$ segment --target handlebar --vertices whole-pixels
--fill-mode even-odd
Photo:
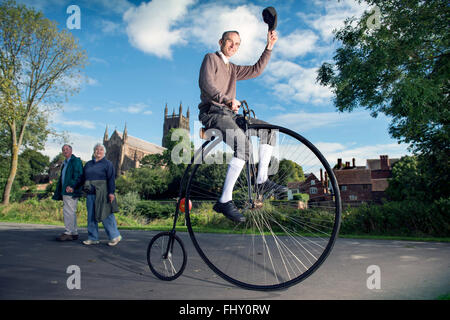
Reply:
[[[256,117],[254,110],[250,109],[246,101],[242,99],[241,104],[242,107],[244,118],[245,116],[248,121],[247,116],[251,116],[251,114],[253,114],[253,118],[257,118]]]

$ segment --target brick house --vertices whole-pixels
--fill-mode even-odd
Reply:
[[[325,179],[321,168],[320,170],[320,179],[317,178],[315,174],[311,173],[305,174],[305,180],[301,182],[290,182],[287,186],[289,190],[292,194],[298,193],[309,194],[309,203],[319,202],[326,201],[330,200],[331,196],[329,195],[327,187],[328,183],[327,173],[325,171]]]
[[[392,166],[400,159],[391,159],[386,155],[380,155],[380,159],[366,159],[366,166],[356,166],[354,157],[351,166],[349,161],[343,164],[342,159],[338,159],[337,166],[333,169],[341,192],[341,199],[344,204],[358,204],[366,202],[375,202],[379,203],[385,196],[385,191],[389,185],[388,180],[392,175]]]
[[[380,155],[380,159],[366,159],[366,166],[356,166],[355,158],[352,159],[352,163],[348,162],[343,163],[342,159],[338,159],[337,165],[333,168],[339,187],[343,205],[358,205],[362,203],[369,202],[380,203],[385,196],[385,191],[389,184],[388,180],[392,175],[392,166],[400,159],[391,159],[386,155]],[[331,196],[327,187],[329,183],[326,171],[323,175],[323,169],[320,169],[320,178],[317,178],[315,174],[311,173],[305,174],[305,180],[301,182],[290,182],[287,186],[291,194],[300,193],[309,195],[309,204],[322,202],[331,200]]]

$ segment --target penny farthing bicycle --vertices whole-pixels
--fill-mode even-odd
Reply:
[[[267,124],[252,124],[251,115],[256,116],[246,103],[242,101],[247,136],[251,143],[251,154],[242,171],[233,191],[233,201],[240,211],[246,218],[246,222],[238,223],[232,222],[211,208],[221,195],[228,164],[224,159],[232,156],[223,141],[216,136],[217,132],[211,129],[206,132],[202,129],[201,136],[206,140],[194,155],[183,176],[172,230],[156,234],[148,244],[147,257],[149,266],[154,275],[163,280],[173,280],[179,277],[185,269],[187,256],[182,240],[176,235],[177,220],[180,216],[180,204],[185,204],[185,220],[190,237],[201,258],[220,277],[240,287],[255,290],[273,290],[286,288],[302,281],[319,268],[331,251],[338,234],[341,214],[341,200],[336,178],[326,159],[314,145],[296,132],[279,126]],[[276,141],[269,168],[269,179],[280,185],[288,187],[288,192],[281,193],[262,189],[255,183],[258,166],[258,150],[260,137],[267,133],[275,135]],[[198,221],[208,219],[208,225],[222,232],[204,232]]]

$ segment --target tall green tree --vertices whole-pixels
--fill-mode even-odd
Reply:
[[[49,157],[39,152],[32,149],[27,149],[20,154],[20,158],[25,161],[29,165],[30,169],[29,176],[30,180],[37,183],[40,177],[47,174],[49,169],[50,161]]]
[[[165,195],[168,197],[177,197],[179,190],[181,181],[188,164],[192,159],[194,146],[190,139],[189,133],[187,130],[178,128],[171,128],[164,138],[164,144],[166,148],[162,154],[154,154],[145,156],[140,163],[143,168],[150,168],[157,169],[164,167],[166,171],[168,171],[170,179],[167,182],[168,186]]]
[[[295,162],[291,160],[286,159],[282,159],[279,163],[278,170],[271,179],[282,185],[286,185],[290,182],[301,182],[305,180],[303,169],[300,165]]]
[[[418,158],[414,156],[404,156],[397,162],[395,164],[392,170],[392,177],[389,182],[389,185],[386,192],[390,200],[397,201],[402,201],[406,199],[416,199],[419,201],[423,201],[427,196],[427,183],[422,172],[420,172],[421,167]]]
[[[10,171],[3,193],[3,204],[8,204],[12,185],[14,181],[18,166],[19,150],[26,140],[41,149],[50,129],[48,125],[48,115],[49,108],[57,107],[61,100],[77,90],[77,86],[80,82],[80,68],[84,66],[86,59],[86,54],[79,47],[73,36],[67,31],[58,29],[55,23],[45,18],[42,13],[18,4],[11,0],[5,0],[0,5],[0,128],[9,138],[7,142],[11,159]],[[31,128],[37,128],[38,136],[29,134]]]
[[[367,108],[375,118],[380,112],[392,119],[388,130],[393,138],[410,145],[410,149],[421,158],[419,162],[426,165],[426,173],[430,182],[429,189],[435,197],[448,197],[450,188],[449,182],[450,162],[450,111],[449,107],[450,71],[450,6],[447,0],[368,0],[367,3],[379,9],[374,12],[368,12],[359,20],[352,18],[347,19],[343,28],[335,32],[335,38],[342,45],[336,50],[333,63],[323,63],[319,70],[317,79],[322,85],[330,87],[335,94],[334,103],[338,110],[351,112],[356,108]],[[376,24],[372,24],[372,19],[378,20]]]

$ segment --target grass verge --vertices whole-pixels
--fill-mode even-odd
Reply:
[[[62,202],[49,199],[39,200],[35,199],[31,199],[20,203],[13,203],[7,206],[0,205],[0,222],[40,224],[64,226],[62,210]],[[115,214],[119,229],[129,230],[167,231],[172,229],[173,223],[173,218],[162,218],[149,221],[144,216],[125,214],[120,212]],[[204,213],[190,218],[199,222],[199,226],[193,228],[195,232],[214,233],[231,233],[233,225],[223,217],[213,213],[207,208],[203,208]],[[391,235],[353,234],[339,234],[339,238],[358,239],[390,240],[438,242],[450,242],[450,238],[444,237],[418,237]],[[80,228],[87,228],[87,213],[85,201],[79,201],[77,211],[77,223]],[[187,228],[184,224],[184,219],[180,218],[177,224],[177,231],[183,232],[187,232]]]

